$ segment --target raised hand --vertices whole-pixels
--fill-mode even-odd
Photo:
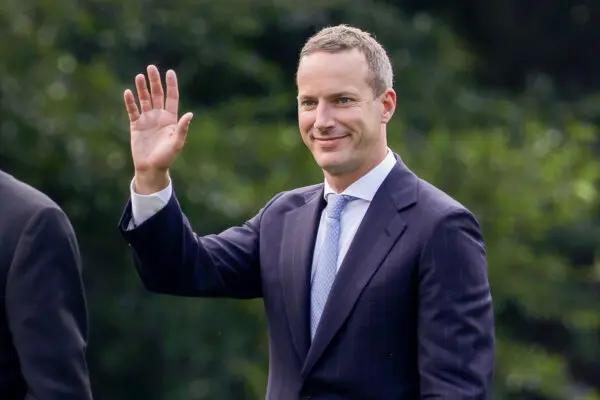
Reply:
[[[178,120],[179,94],[176,73],[169,69],[166,74],[166,100],[159,72],[155,66],[151,65],[147,69],[148,76],[150,83],[150,93],[148,89],[144,74],[136,75],[135,82],[141,110],[140,114],[134,95],[128,88],[124,93],[124,99],[130,122],[131,148],[135,172],[135,187],[137,193],[144,194],[153,193],[162,189],[168,184],[168,169],[182,150],[192,117],[192,113],[187,113]]]

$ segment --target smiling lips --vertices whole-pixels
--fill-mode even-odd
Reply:
[[[324,147],[333,147],[343,139],[349,136],[350,135],[342,135],[344,136],[326,137],[314,137],[314,140]]]
[[[336,136],[330,137],[328,136],[324,137],[314,138],[315,142],[318,143],[320,148],[323,149],[333,149],[345,138],[349,136],[350,135],[346,135],[342,136]]]

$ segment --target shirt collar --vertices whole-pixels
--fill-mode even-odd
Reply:
[[[388,147],[387,156],[378,165],[347,188],[341,194],[349,195],[370,202],[385,179],[396,163],[396,160],[391,150]],[[335,192],[325,179],[324,186],[324,197],[327,198],[327,195]]]

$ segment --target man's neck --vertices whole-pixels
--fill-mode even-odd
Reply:
[[[337,193],[341,193],[354,183],[367,174],[380,164],[385,158],[388,152],[387,146],[382,153],[378,157],[373,159],[370,163],[366,163],[354,171],[348,173],[336,175],[327,173],[327,171],[324,171],[325,178],[330,187]]]

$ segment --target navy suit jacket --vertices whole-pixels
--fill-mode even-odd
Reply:
[[[86,299],[81,273],[81,262],[76,236],[66,215],[52,200],[37,190],[5,173],[0,172],[0,400],[93,400],[86,358],[88,331],[88,319]]]
[[[494,329],[492,303],[487,274],[486,253],[479,224],[470,211],[441,191],[417,177],[397,157],[397,163],[376,194],[340,268],[321,319],[321,324],[311,344],[309,332],[309,280],[312,256],[320,215],[325,205],[322,184],[279,193],[254,217],[241,226],[231,228],[219,234],[200,237],[194,233],[174,194],[166,207],[136,228],[125,230],[131,218],[131,204],[127,204],[120,222],[121,232],[131,246],[136,267],[145,287],[154,292],[185,296],[263,298],[268,322],[270,363],[267,398],[274,400],[300,399],[490,399],[494,364]]]

